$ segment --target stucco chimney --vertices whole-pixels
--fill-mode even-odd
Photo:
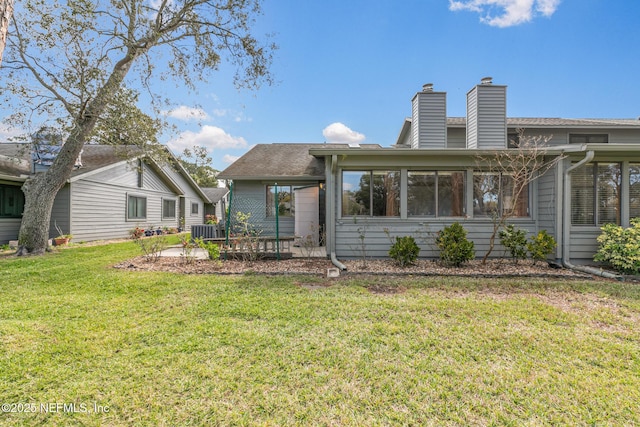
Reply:
[[[411,148],[430,148],[437,149],[446,147],[446,92],[434,92],[432,83],[428,83],[423,86],[422,91],[417,93],[412,100],[411,146]]]
[[[466,147],[474,149],[492,149],[507,148],[506,102],[506,86],[502,85],[494,85],[491,77],[486,77],[481,79],[481,83],[477,85],[467,93]]]

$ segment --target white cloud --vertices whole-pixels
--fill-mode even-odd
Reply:
[[[176,139],[169,141],[167,145],[177,154],[181,154],[186,147],[190,149],[194,146],[206,147],[210,153],[216,149],[234,149],[247,147],[247,143],[245,139],[241,137],[235,137],[227,133],[222,129],[218,127],[206,125],[201,128],[199,132],[186,131],[179,135]]]
[[[0,142],[5,142],[9,140],[10,138],[25,134],[26,132],[20,129],[12,128],[0,123]]]
[[[226,164],[230,164],[234,162],[240,158],[240,156],[235,156],[227,154],[223,156],[222,161],[222,162]]]
[[[352,130],[343,124],[339,122],[335,122],[326,127],[322,132],[324,137],[328,143],[359,143],[365,140],[365,135],[358,132]]]
[[[481,16],[480,21],[489,25],[503,28],[517,25],[531,21],[535,15],[541,15],[549,17],[555,12],[561,0],[449,0],[449,10],[456,11],[464,10],[479,13]]]
[[[199,108],[195,108],[182,105],[170,111],[165,112],[166,115],[170,117],[185,121],[196,120],[207,120],[209,117],[207,113],[203,110]]]

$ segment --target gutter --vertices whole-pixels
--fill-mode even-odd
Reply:
[[[583,266],[577,266],[571,263],[569,259],[570,247],[569,238],[570,240],[570,228],[571,220],[570,211],[571,207],[570,200],[570,193],[571,189],[570,182],[570,173],[576,169],[593,160],[595,154],[595,150],[589,150],[581,161],[569,167],[564,173],[563,184],[564,184],[563,195],[563,218],[562,222],[563,234],[562,265],[566,268],[573,270],[620,281],[624,280],[622,276],[607,272],[593,267]]]
[[[337,163],[337,155],[333,154],[331,157],[331,172],[329,176],[331,180],[331,189],[328,202],[330,215],[331,219],[331,231],[333,235],[330,241],[330,257],[332,264],[341,270],[346,272],[347,267],[338,260],[335,251],[336,242],[335,241],[336,232],[335,221],[335,211],[334,207],[335,201],[335,197],[334,193],[335,185],[334,180],[336,175]]]

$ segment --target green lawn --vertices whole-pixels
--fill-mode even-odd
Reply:
[[[202,276],[115,270],[110,265],[139,254],[132,242],[106,246],[72,248],[38,258],[0,258],[0,402],[5,410],[22,411],[0,413],[1,425],[268,425],[370,425],[640,425],[640,290],[638,285],[597,281],[555,282],[544,280],[425,278],[358,278],[336,281],[331,287],[302,286],[326,281],[314,277]],[[395,286],[402,292],[381,294],[370,292],[369,286]]]

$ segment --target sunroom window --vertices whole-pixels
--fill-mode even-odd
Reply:
[[[499,213],[513,217],[525,217],[529,216],[529,184],[521,185],[514,180],[513,176],[504,173],[488,172],[474,172],[473,195],[473,200],[474,216],[480,217],[485,216],[493,216]]]
[[[600,225],[608,223],[620,224],[621,188],[621,168],[619,163],[590,163],[576,170],[571,174],[571,212],[573,225]]]
[[[342,171],[342,216],[368,216],[395,217],[399,216],[400,196],[400,171],[384,171],[374,170],[372,171]]]
[[[464,215],[464,179],[465,173],[461,171],[408,171],[407,196],[407,200],[408,216],[443,216],[455,217]]]
[[[630,164],[629,189],[629,210],[630,218],[640,218],[640,163]]]

